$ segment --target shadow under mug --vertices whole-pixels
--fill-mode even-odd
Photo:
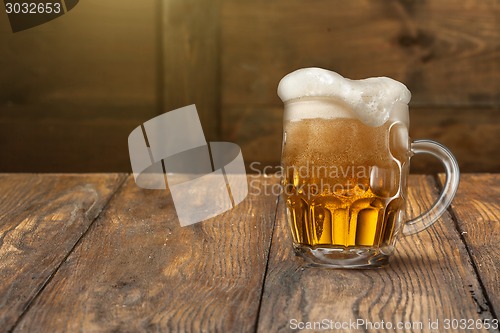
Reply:
[[[348,105],[335,98],[309,97],[285,102],[283,142],[282,149],[282,175],[283,197],[286,203],[287,219],[292,235],[295,252],[313,265],[340,268],[360,268],[379,267],[385,265],[393,253],[398,237],[414,234],[432,225],[446,210],[456,193],[459,182],[459,168],[455,158],[447,148],[436,142],[428,140],[411,141],[408,135],[409,117],[407,104],[396,103],[388,119],[383,125],[375,127],[367,125],[358,120]],[[411,156],[422,153],[433,155],[443,163],[446,173],[446,181],[442,192],[432,207],[416,218],[406,221],[405,210],[407,199],[407,181]]]

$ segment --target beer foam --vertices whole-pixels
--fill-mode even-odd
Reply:
[[[389,118],[396,104],[401,103],[408,104],[411,98],[411,94],[405,85],[397,81],[387,77],[377,77],[358,80],[351,80],[343,77],[335,72],[319,68],[303,68],[295,71],[283,77],[278,86],[278,95],[284,103],[285,102],[306,97],[334,97],[342,101],[348,105],[358,119],[369,126],[379,126],[385,123]]]

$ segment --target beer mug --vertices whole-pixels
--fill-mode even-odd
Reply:
[[[409,122],[408,102],[412,96],[403,84],[388,78],[372,78],[364,80],[348,80],[333,72],[317,68],[308,68],[296,71],[284,77],[279,84],[278,93],[284,103],[284,115],[281,165],[282,175],[282,195],[286,205],[286,217],[292,234],[294,251],[313,265],[343,268],[356,268],[379,267],[387,263],[394,250],[397,239],[402,235],[412,235],[432,225],[445,211],[455,195],[459,181],[459,170],[457,162],[449,150],[437,142],[425,140],[411,142],[408,134]],[[430,154],[441,160],[446,170],[446,183],[440,196],[430,209],[412,220],[405,221],[405,206],[407,198],[407,181],[411,156],[422,153]]]

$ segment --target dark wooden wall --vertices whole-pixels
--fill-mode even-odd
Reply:
[[[301,0],[250,1],[238,0],[152,0],[148,1],[116,0],[85,0],[61,18],[30,30],[14,34],[10,30],[5,13],[0,14],[0,172],[30,171],[37,172],[130,171],[126,138],[132,129],[158,114],[193,103],[197,105],[207,139],[232,141],[241,145],[247,165],[256,160],[266,166],[279,164],[282,106],[276,92],[277,83],[286,73],[301,67],[318,66],[334,70],[347,77],[389,76],[406,84],[412,92],[410,133],[413,138],[431,138],[449,146],[457,157],[463,171],[500,172],[500,28],[500,0],[389,1],[385,0],[345,1],[317,0],[313,2]],[[439,163],[419,156],[412,161],[412,170],[418,172],[441,171]]]
[[[119,1],[85,0],[60,18],[32,29],[13,34],[10,30],[5,12],[0,12],[0,168],[3,172],[22,171],[47,172],[126,170],[130,168],[128,159],[127,136],[135,127],[156,114],[157,97],[156,40],[157,30],[154,1],[127,1],[126,5],[121,6]]]

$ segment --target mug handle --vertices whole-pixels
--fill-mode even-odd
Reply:
[[[430,226],[446,211],[457,191],[459,183],[459,177],[460,173],[458,164],[455,158],[447,148],[439,143],[431,140],[416,140],[411,145],[411,151],[415,154],[423,153],[432,155],[441,160],[445,168],[446,174],[446,179],[444,188],[440,196],[430,209],[417,217],[406,222],[403,229],[403,234],[406,236],[420,232]]]

